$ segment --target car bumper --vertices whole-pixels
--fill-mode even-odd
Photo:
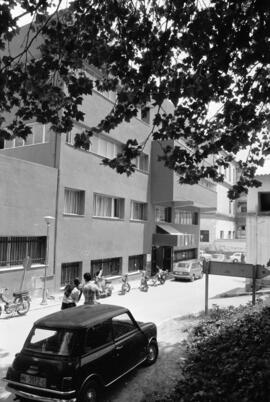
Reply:
[[[6,390],[19,396],[19,397],[35,401],[44,402],[76,402],[75,394],[76,390],[67,392],[53,391],[47,389],[39,388],[32,386],[23,384],[15,381],[4,379],[7,384],[6,386]]]
[[[183,279],[189,280],[193,277],[188,273],[184,273],[180,274],[181,273],[177,274],[179,273],[173,273],[172,276],[176,279]]]

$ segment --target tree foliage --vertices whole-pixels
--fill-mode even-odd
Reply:
[[[269,383],[270,375],[269,352],[270,309],[261,300],[257,306],[248,305],[244,306],[223,308],[217,307],[211,311],[209,316],[195,325],[191,330],[186,343],[186,359],[180,363],[179,381],[174,391],[168,397],[168,401],[195,402],[233,402],[240,401],[251,402],[268,401],[270,389]]]
[[[1,138],[8,139],[18,136],[24,138],[29,134],[29,127],[24,124],[33,118],[42,123],[50,123],[56,133],[69,132],[75,121],[83,121],[84,117],[81,108],[84,96],[92,94],[93,89],[117,92],[116,100],[111,110],[96,127],[92,127],[76,137],[76,146],[88,149],[93,133],[109,132],[123,122],[128,122],[139,113],[139,107],[150,108],[153,114],[153,120],[146,141],[151,139],[159,142],[163,151],[160,158],[164,165],[178,173],[180,182],[194,184],[204,177],[222,182],[224,176],[220,172],[220,166],[227,167],[239,151],[248,150],[247,160],[240,160],[241,175],[238,184],[229,192],[232,199],[250,186],[258,186],[259,182],[254,178],[257,165],[262,165],[270,150],[269,134],[270,56],[270,6],[266,0],[229,1],[179,0],[73,0],[65,10],[60,10],[61,0],[56,4],[53,12],[49,10],[50,0],[3,0],[0,5],[0,39],[1,59],[0,82]],[[127,143],[118,158],[103,162],[120,172],[129,174],[133,171],[132,159],[142,151],[145,143],[139,144],[133,139],[127,139]],[[19,4],[23,14],[29,14],[33,20],[24,31],[24,47],[15,54],[10,51],[19,32],[20,17],[11,13]],[[188,147],[164,146],[166,140],[182,140]],[[87,66],[93,66],[102,73],[96,80],[87,73]],[[167,99],[174,105],[173,112],[165,112],[162,106]],[[215,103],[221,106],[216,113],[209,118],[209,105]],[[6,121],[3,116],[5,112],[14,112],[14,120]],[[38,47],[38,53],[33,57],[32,47]]]

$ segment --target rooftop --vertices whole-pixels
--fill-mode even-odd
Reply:
[[[36,321],[35,325],[39,327],[54,328],[60,328],[79,329],[87,327],[91,324],[92,326],[100,322],[108,319],[112,317],[126,312],[128,310],[126,308],[118,306],[105,304],[99,304],[95,305],[84,305],[59,311],[52,314],[46,316]]]

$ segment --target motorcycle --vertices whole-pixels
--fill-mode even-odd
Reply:
[[[29,291],[17,291],[13,292],[13,299],[9,299],[7,295],[8,289],[7,288],[3,289],[0,289],[0,317],[3,311],[5,314],[10,315],[15,315],[16,313],[19,315],[26,315],[30,308],[30,303],[31,299],[29,295]]]
[[[147,276],[145,271],[142,271],[141,276],[141,278],[139,288],[142,291],[147,292],[149,287],[148,285],[148,281],[149,277]]]
[[[103,277],[97,277],[95,282],[99,289],[99,294],[100,298],[103,298],[108,297],[112,295],[113,287],[111,283],[112,282],[108,280]]]
[[[130,291],[131,287],[128,281],[128,276],[127,274],[122,276],[122,284],[121,288],[120,293],[124,295]]]
[[[165,284],[167,278],[168,272],[168,270],[164,270],[160,269],[159,270],[156,275],[154,275],[151,279],[152,281],[151,285],[154,286],[155,286],[159,283],[161,285]]]

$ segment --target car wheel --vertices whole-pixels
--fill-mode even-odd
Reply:
[[[157,359],[158,355],[158,346],[156,342],[152,341],[153,342],[150,342],[147,348],[147,356],[146,360],[144,364],[147,366],[149,366],[155,363]]]
[[[239,260],[235,259],[234,258],[233,263],[237,263],[238,261]]]
[[[99,400],[100,388],[98,384],[95,380],[90,380],[86,382],[86,383],[83,387],[80,393],[80,395],[78,399],[78,402],[98,402]]]

